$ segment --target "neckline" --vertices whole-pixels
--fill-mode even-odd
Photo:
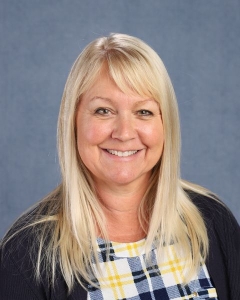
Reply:
[[[130,258],[137,257],[141,256],[145,254],[145,248],[146,238],[140,240],[135,242],[130,242],[126,243],[110,241],[109,242],[105,241],[105,240],[101,238],[97,238],[97,251],[105,254],[107,251],[106,247],[107,243],[108,243],[110,248],[109,255],[109,256],[113,257],[124,258]]]

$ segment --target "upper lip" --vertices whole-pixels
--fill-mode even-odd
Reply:
[[[110,148],[103,148],[106,150],[115,151],[122,152],[135,151],[139,151],[143,149],[123,149],[125,150]]]

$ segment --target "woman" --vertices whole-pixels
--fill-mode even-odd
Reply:
[[[240,299],[240,267],[239,263],[240,237],[239,226],[229,210],[205,189],[180,179],[179,166],[180,140],[178,112],[174,91],[166,70],[158,55],[147,45],[139,39],[121,34],[113,34],[108,37],[99,38],[88,45],[77,59],[71,71],[66,84],[61,105],[58,126],[58,141],[60,162],[62,173],[62,184],[55,190],[16,222],[2,242],[0,291],[1,299],[135,299]]]

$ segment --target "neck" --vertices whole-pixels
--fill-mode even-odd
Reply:
[[[120,242],[134,242],[139,240],[145,237],[146,235],[147,228],[142,228],[140,224],[138,215],[139,207],[147,188],[145,185],[138,186],[133,188],[124,186],[120,187],[109,187],[105,185],[101,184],[102,185],[96,186],[99,200],[106,218],[107,226],[107,230],[108,236],[111,241]]]

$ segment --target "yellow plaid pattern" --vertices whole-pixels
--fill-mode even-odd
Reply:
[[[156,249],[153,248],[151,253],[152,265],[146,267],[144,249],[145,239],[134,243],[118,243],[112,242],[110,245],[110,256],[108,261],[106,258],[106,250],[104,241],[98,238],[99,256],[100,266],[102,275],[97,278],[99,289],[89,286],[88,289],[88,300],[111,300],[116,299],[143,300],[156,299],[167,300],[172,299],[176,300],[193,299],[217,299],[217,293],[211,282],[206,266],[202,266],[198,276],[191,281],[187,286],[182,286],[183,278],[182,271],[186,261],[177,255],[174,245],[168,247],[167,255],[159,261],[156,256]]]

